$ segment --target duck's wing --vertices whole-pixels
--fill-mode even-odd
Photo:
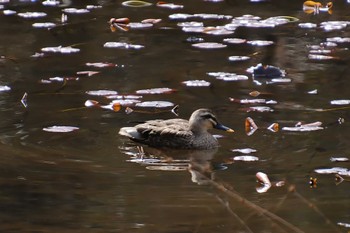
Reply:
[[[125,127],[120,130],[119,134],[126,136],[136,141],[156,147],[190,148],[191,146],[193,135],[189,128],[189,124],[187,120],[179,119],[171,119],[169,120],[154,120],[148,121],[142,124],[137,125],[134,127]]]

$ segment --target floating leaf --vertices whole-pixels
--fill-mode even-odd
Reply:
[[[322,124],[323,123],[318,121],[316,122],[315,122],[307,124],[303,124],[299,122],[294,126],[296,127],[283,127],[282,130],[287,131],[305,132],[312,131],[321,130],[325,129],[321,126]]]
[[[179,13],[175,13],[177,14],[173,14],[169,15],[169,18],[172,19],[188,19],[194,17],[193,15],[189,14]]]
[[[141,107],[148,107],[161,108],[172,107],[175,105],[171,102],[165,101],[147,101],[139,103],[138,103],[134,106]]]
[[[204,23],[202,22],[193,21],[189,22],[179,22],[177,25],[177,26],[182,27],[202,27],[200,28],[204,27]]]
[[[258,157],[254,156],[249,156],[245,155],[243,156],[236,156],[232,159],[235,161],[239,161],[250,162],[258,161],[259,159]]]
[[[147,89],[137,90],[136,93],[139,94],[167,94],[172,93],[176,90],[175,89],[167,88],[150,88],[152,89]]]
[[[317,24],[311,23],[300,23],[297,25],[301,28],[309,29],[316,28],[317,28]]]
[[[94,90],[90,91],[86,91],[86,94],[90,95],[101,96],[113,95],[117,95],[118,94],[117,91],[109,90]]]
[[[279,124],[278,123],[274,123],[270,125],[267,129],[273,132],[278,132],[279,130]]]
[[[257,40],[251,40],[253,41],[248,41],[245,43],[255,46],[268,46],[274,44],[274,42],[273,41]]]
[[[145,1],[135,0],[128,0],[130,1],[126,1],[122,2],[123,7],[124,6],[131,7],[147,7],[152,5],[153,4]]]
[[[349,105],[350,103],[350,99],[343,99],[339,100],[334,100],[330,101],[330,104],[335,105]]]
[[[348,162],[349,160],[349,158],[345,157],[331,157],[330,160],[332,162]]]
[[[140,22],[143,24],[150,24],[148,23],[152,24],[156,24],[162,21],[162,19],[158,18],[157,19],[153,18],[147,18],[149,19],[145,19]]]
[[[230,97],[229,100],[232,102],[234,102],[242,104],[251,104],[266,103],[266,100],[264,99],[235,99]]]
[[[142,45],[135,45],[122,42],[106,42],[104,45],[105,48],[117,48],[134,49],[140,49],[145,47]]]
[[[53,126],[44,128],[43,127],[43,131],[50,132],[65,133],[75,131],[79,129],[78,127],[70,126]]]
[[[226,81],[237,81],[248,80],[248,77],[244,75],[239,75],[234,73],[222,72],[208,72],[207,74],[210,76],[214,76],[216,79]]]
[[[227,38],[223,39],[223,43],[224,42],[231,44],[241,44],[246,43],[247,40],[246,39],[236,38]]]
[[[9,91],[12,89],[8,86],[0,86],[0,92]]]
[[[169,3],[161,1],[160,1],[155,4],[159,7],[174,9],[180,9],[184,7],[184,6],[179,4]]]
[[[66,47],[59,46],[55,47],[46,47],[41,49],[42,52],[46,52],[59,53],[65,54],[76,53],[80,51],[80,49],[79,48],[75,48],[68,46]]]
[[[46,17],[47,15],[46,13],[42,12],[26,12],[24,13],[18,13],[17,15],[23,18],[37,18]]]
[[[60,1],[52,0],[46,0],[42,2],[42,5],[47,6],[58,6],[60,3]]]
[[[36,28],[51,28],[56,26],[56,24],[54,23],[49,22],[45,22],[43,23],[33,23],[32,26]]]
[[[230,150],[233,152],[237,152],[245,154],[248,154],[253,153],[257,151],[256,149],[246,148],[242,149],[234,149]]]
[[[245,61],[250,59],[250,57],[246,56],[229,56],[228,59],[230,61]]]
[[[115,67],[118,65],[111,63],[101,62],[97,62],[91,63],[89,62],[84,65],[89,66],[100,68],[111,67]]]
[[[89,10],[84,8],[80,9],[74,8],[66,8],[62,10],[64,13],[71,14],[83,14],[91,12]]]
[[[228,46],[220,43],[212,42],[203,42],[201,43],[192,44],[192,46],[196,48],[207,49],[215,49],[224,48]]]
[[[95,71],[79,71],[78,70],[77,75],[86,75],[90,77],[91,76],[99,73],[101,72]]]
[[[187,81],[183,81],[182,83],[187,86],[194,87],[204,87],[204,86],[206,87],[211,85],[211,83],[204,80],[189,80]]]
[[[85,101],[84,105],[87,107],[92,107],[99,106],[99,102],[94,100],[89,100]]]

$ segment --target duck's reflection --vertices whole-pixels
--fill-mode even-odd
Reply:
[[[170,171],[188,171],[191,175],[191,181],[200,185],[205,185],[209,183],[209,181],[214,179],[214,171],[218,169],[222,169],[224,167],[215,165],[213,162],[214,155],[217,153],[217,149],[207,150],[182,150],[160,149],[148,147],[127,147],[123,149],[125,153],[132,156],[128,161],[138,163],[145,166],[147,170]]]

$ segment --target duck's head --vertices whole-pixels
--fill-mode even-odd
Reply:
[[[199,109],[195,111],[194,111],[191,116],[189,120],[189,123],[191,131],[196,132],[201,132],[206,131],[213,128],[226,131],[229,132],[234,132],[234,130],[219,123],[214,115],[211,110],[207,109]]]

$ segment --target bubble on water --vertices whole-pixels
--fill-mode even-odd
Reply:
[[[42,12],[27,12],[23,13],[20,13],[16,14],[20,17],[25,18],[39,18],[46,17],[47,15],[46,13]]]
[[[204,42],[200,43],[192,44],[193,47],[203,49],[214,49],[225,48],[228,46],[226,45],[221,43],[211,42]]]
[[[147,107],[162,108],[171,107],[175,106],[174,103],[167,101],[147,101],[139,103],[138,103],[134,106],[139,107]]]
[[[183,81],[182,83],[187,86],[192,87],[206,87],[211,85],[211,83],[204,80],[189,80],[187,81]]]

